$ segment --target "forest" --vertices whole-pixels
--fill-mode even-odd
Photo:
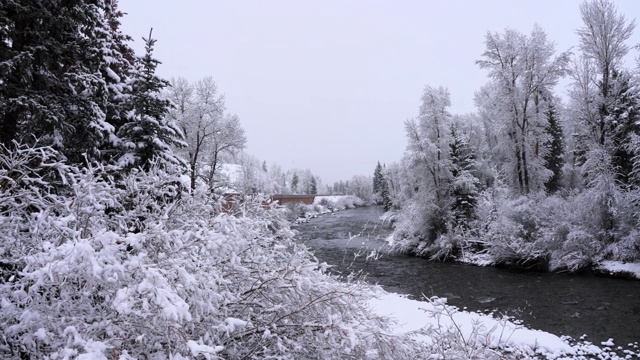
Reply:
[[[535,26],[528,35],[508,28],[502,32],[488,32],[485,37],[485,49],[475,63],[488,74],[487,84],[475,92],[476,114],[450,114],[450,95],[446,87],[425,86],[418,115],[405,122],[407,148],[401,161],[385,167],[383,175],[373,176],[380,185],[375,195],[391,210],[386,217],[397,227],[392,242],[395,250],[438,259],[454,259],[485,265],[489,264],[548,270],[577,270],[590,268],[604,260],[631,262],[640,260],[640,113],[639,62],[634,69],[625,68],[624,59],[635,47],[626,43],[635,28],[635,22],[618,13],[612,1],[596,0],[579,5],[583,26],[576,30],[580,41],[571,51],[558,51],[540,26]],[[562,79],[567,83],[566,89],[557,85]]]
[[[528,36],[510,30],[486,35],[486,51],[476,63],[488,72],[490,82],[476,93],[477,114],[451,115],[448,90],[442,87],[425,87],[419,115],[405,122],[408,144],[405,157],[398,163],[378,166],[373,180],[364,175],[326,187],[309,169],[286,170],[242,152],[248,140],[238,117],[226,109],[224,96],[211,76],[192,83],[182,78],[164,79],[158,76],[152,31],[144,38],[145,53],[137,56],[130,46],[131,37],[121,31],[122,14],[115,0],[57,1],[7,0],[0,4],[0,357],[11,359],[132,359],[463,358],[472,352],[481,358],[504,358],[506,352],[525,359],[529,350],[499,348],[473,330],[474,342],[438,328],[403,334],[395,333],[393,321],[373,311],[370,304],[380,290],[353,277],[339,278],[328,273],[329,264],[319,262],[304,244],[298,243],[282,209],[264,204],[269,193],[345,193],[382,203],[395,227],[393,246],[398,251],[439,259],[471,257],[469,261],[576,270],[602,260],[637,261],[640,256],[638,225],[640,185],[639,87],[636,71],[621,66],[635,23],[618,14],[612,1],[598,0],[582,3],[579,54],[559,53],[538,26]],[[556,83],[565,76],[572,80],[569,100],[553,94]],[[233,215],[224,211],[228,192],[243,198]]]

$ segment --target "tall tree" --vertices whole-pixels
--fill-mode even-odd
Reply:
[[[391,210],[392,206],[392,202],[389,188],[389,184],[387,178],[383,172],[382,175],[380,185],[381,189],[380,190],[381,203],[383,207],[384,210],[387,211]]]
[[[127,91],[126,73],[130,66],[128,60],[132,52],[126,44],[128,37],[120,33],[118,18],[123,14],[118,11],[116,2],[105,0],[73,1],[32,1],[18,0],[0,2],[0,97],[2,122],[0,126],[0,141],[11,149],[13,140],[30,144],[37,138],[41,144],[52,145],[71,161],[78,163],[84,162],[84,158],[99,160],[111,153],[110,149],[116,148],[119,141],[116,134],[122,118],[120,103]]]
[[[548,134],[546,146],[548,148],[548,152],[544,155],[545,167],[553,173],[544,184],[548,193],[552,194],[557,192],[561,188],[562,173],[562,169],[564,165],[564,153],[563,130],[560,123],[559,114],[553,101],[547,103],[547,108],[544,114],[546,116],[547,124],[545,131]]]
[[[316,176],[311,176],[310,185],[310,189],[309,194],[317,194],[318,190],[317,192],[318,185],[317,187],[317,181],[315,177]]]
[[[224,96],[219,93],[217,85],[212,77],[206,77],[196,82],[192,87],[185,79],[180,78],[172,80],[167,96],[177,107],[168,113],[170,118],[176,121],[185,136],[186,148],[181,152],[188,159],[191,182],[191,189],[195,188],[197,179],[203,179],[211,189],[215,188],[217,172],[221,154],[233,153],[244,148],[246,144],[246,137],[238,116],[226,113]]]
[[[451,197],[452,195],[451,209],[454,226],[459,227],[467,228],[470,222],[474,217],[480,191],[480,182],[476,175],[475,153],[469,145],[467,140],[457,127],[455,123],[450,126],[451,140],[449,144],[449,154],[451,161]]]
[[[437,88],[426,86],[423,93],[419,116],[405,122],[405,126],[408,142],[404,160],[409,169],[412,193],[410,200],[420,205],[415,206],[420,212],[417,216],[420,220],[420,232],[417,236],[430,242],[435,241],[438,236],[446,231],[450,218],[450,184],[451,180],[449,150],[450,136],[450,128],[452,117],[448,110],[451,104],[448,89],[441,87]]]
[[[294,173],[291,182],[291,191],[295,194],[296,194],[298,190],[299,180],[297,173]]]
[[[617,99],[612,91],[615,82],[614,73],[619,68],[624,57],[628,52],[629,48],[625,43],[631,36],[635,27],[635,21],[628,22],[622,14],[618,14],[614,2],[607,0],[584,1],[580,6],[581,16],[584,26],[576,31],[580,39],[580,49],[586,58],[593,63],[595,69],[590,80],[597,84],[598,91],[596,99],[596,105],[598,112],[598,116],[592,125],[595,139],[602,147],[608,138],[607,130],[608,117]]]
[[[382,166],[379,161],[378,162],[374,171],[373,182],[373,195],[377,198],[377,202],[380,203],[381,201],[381,195],[383,183],[384,182],[383,171]]]
[[[175,123],[171,121],[167,114],[171,105],[170,101],[160,97],[162,90],[169,85],[168,81],[158,78],[155,73],[159,61],[153,57],[153,48],[156,40],[152,38],[152,29],[148,38],[144,38],[146,54],[138,60],[136,66],[131,75],[130,85],[132,89],[129,98],[130,109],[126,114],[127,122],[122,125],[118,132],[122,144],[123,152],[118,161],[121,166],[128,167],[141,167],[148,170],[152,163],[157,160],[178,165],[184,165],[183,161],[173,154],[172,147],[179,147],[187,145],[182,141],[182,133]]]
[[[235,114],[227,114],[213,125],[212,132],[209,140],[208,161],[208,167],[209,169],[206,180],[212,190],[215,186],[216,171],[218,170],[219,158],[222,153],[236,151],[244,149],[247,141],[244,130],[240,123],[239,117]]]
[[[514,30],[508,29],[502,35],[495,33],[487,33],[485,42],[486,48],[482,60],[476,61],[480,67],[489,70],[489,75],[493,81],[501,102],[495,105],[501,107],[500,113],[504,132],[508,141],[510,182],[518,193],[525,194],[542,189],[546,180],[551,174],[544,166],[543,154],[548,150],[544,148],[546,120],[541,111],[542,99],[549,96],[558,79],[565,74],[569,58],[567,52],[554,57],[555,45],[550,42],[542,29],[536,25],[530,35],[526,36]]]

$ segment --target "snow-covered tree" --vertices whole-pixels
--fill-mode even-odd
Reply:
[[[232,115],[228,114],[220,119],[214,128],[214,132],[210,135],[209,143],[208,160],[207,164],[209,169],[205,181],[208,182],[210,188],[214,189],[220,155],[226,152],[232,152],[241,150],[245,148],[247,140],[238,116],[234,114]]]
[[[115,133],[124,120],[122,104],[127,92],[126,74],[131,66],[132,52],[126,43],[129,38],[120,32],[118,18],[123,14],[117,10],[117,2],[104,0],[74,1],[50,1],[40,2],[18,0],[0,2],[0,116],[4,119],[0,123],[0,142],[9,148],[14,146],[13,140],[23,143],[49,144],[60,150],[69,160],[78,163],[84,162],[86,157],[93,160],[108,160],[120,142]]]
[[[410,200],[417,203],[424,213],[419,213],[415,221],[419,222],[421,230],[411,235],[421,239],[432,241],[440,234],[446,231],[446,225],[450,219],[450,194],[451,166],[449,154],[450,132],[452,117],[448,110],[451,104],[448,90],[442,87],[436,88],[426,86],[423,93],[419,116],[414,119],[406,120],[405,126],[408,142],[405,157],[412,186],[414,194]]]
[[[131,93],[127,100],[131,107],[126,114],[126,121],[120,128],[117,134],[120,138],[123,153],[118,160],[119,165],[126,168],[139,167],[147,170],[155,163],[170,163],[174,165],[185,165],[183,161],[173,153],[172,147],[181,147],[186,145],[182,140],[182,133],[176,124],[167,115],[171,105],[170,101],[160,97],[163,89],[169,85],[168,81],[158,78],[155,73],[159,61],[153,57],[153,48],[156,40],[152,38],[152,31],[150,31],[148,38],[144,38],[146,54],[138,60],[136,65],[130,76]]]
[[[475,153],[469,144],[464,134],[457,128],[456,124],[451,124],[451,138],[449,154],[451,161],[451,189],[452,203],[451,208],[454,225],[467,228],[470,222],[475,216],[475,211],[480,191],[480,182],[476,174],[477,172],[475,158]]]
[[[348,183],[348,185],[345,185],[347,195],[353,195],[364,201],[366,203],[370,203],[372,196],[372,180],[370,176],[359,175],[355,175]]]
[[[495,102],[488,105],[500,108],[492,111],[500,116],[499,121],[503,139],[507,142],[504,146],[508,160],[506,168],[510,182],[515,190],[521,194],[525,194],[543,189],[546,181],[553,174],[545,167],[544,156],[549,150],[544,146],[547,142],[545,130],[547,122],[544,112],[544,99],[549,97],[559,78],[565,74],[568,61],[568,52],[555,56],[555,45],[548,40],[543,30],[536,25],[529,37],[509,28],[503,34],[487,33],[485,42],[486,48],[482,60],[477,61],[480,67],[489,70],[489,76],[493,80],[496,93]]]
[[[547,122],[547,126],[545,131],[548,136],[547,144],[544,145],[549,149],[544,157],[545,167],[551,171],[552,175],[544,184],[547,191],[552,194],[557,192],[560,189],[562,180],[562,169],[564,165],[564,139],[563,131],[560,120],[560,116],[555,101],[546,101],[547,108],[544,112]]]
[[[317,181],[315,176],[311,176],[310,183],[309,194],[314,194],[314,195],[318,193],[318,188]]]
[[[582,51],[581,66],[575,66],[573,73],[574,83],[573,87],[575,111],[580,115],[585,152],[590,149],[603,148],[610,153],[614,168],[618,171],[618,179],[626,185],[628,173],[632,170],[628,167],[633,154],[628,153],[626,147],[631,133],[638,133],[637,123],[638,113],[638,89],[628,74],[622,67],[622,61],[630,49],[626,42],[631,36],[635,27],[635,21],[628,21],[623,15],[618,13],[614,3],[608,0],[594,0],[581,3],[580,8],[583,25],[577,32],[580,38],[580,50]]]
[[[378,203],[382,200],[380,200],[382,188],[382,184],[384,180],[383,177],[383,171],[382,166],[379,161],[378,162],[375,168],[373,178],[373,192],[374,196],[376,199],[376,203]]]
[[[297,173],[294,173],[292,177],[291,184],[291,191],[295,194],[298,192],[299,178]]]
[[[219,93],[217,85],[212,77],[205,77],[192,85],[182,78],[172,80],[171,87],[166,95],[169,100],[173,101],[176,107],[169,114],[169,118],[178,123],[185,137],[186,147],[181,153],[187,158],[190,170],[191,188],[195,189],[197,180],[202,179],[213,190],[216,185],[216,179],[220,156],[226,153],[242,150],[246,145],[246,137],[237,115],[226,113],[224,96]]]

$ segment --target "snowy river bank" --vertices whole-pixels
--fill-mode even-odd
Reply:
[[[614,339],[613,343],[633,348],[640,339],[640,282],[635,281],[583,275],[540,273],[472,266],[458,263],[440,263],[403,255],[389,255],[384,253],[384,241],[390,230],[378,224],[379,210],[373,206],[321,216],[297,227],[299,238],[314,250],[318,259],[334,266],[332,271],[346,275],[352,272],[361,272],[368,282],[380,284],[387,291],[408,295],[410,299],[420,300],[424,297],[438,296],[447,299],[447,303],[472,312],[505,314],[521,320],[525,326],[554,334],[586,339],[600,346],[611,345],[610,338]]]

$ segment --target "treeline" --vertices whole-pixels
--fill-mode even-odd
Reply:
[[[636,25],[618,13],[612,1],[594,0],[579,5],[584,26],[577,30],[579,38],[575,53],[558,52],[543,30],[536,25],[529,35],[508,29],[500,33],[488,32],[485,38],[486,49],[476,63],[488,73],[488,83],[475,93],[476,114],[451,115],[449,91],[445,88],[426,86],[418,116],[405,122],[408,145],[402,162],[386,167],[384,176],[396,214],[395,246],[397,250],[435,258],[453,258],[519,266],[577,270],[602,260],[636,261],[640,259],[640,107],[640,81],[636,69],[625,69],[623,61],[631,48],[627,43]],[[564,101],[554,91],[559,79],[569,78],[568,99]]]
[[[231,186],[241,192],[295,192],[310,191],[312,181],[317,184],[321,180],[307,170],[284,171],[275,163],[267,169],[266,164],[241,151],[246,147],[247,138],[238,116],[227,111],[224,98],[211,76],[192,83],[182,78],[166,80],[157,77],[156,72],[159,61],[153,57],[154,40],[151,31],[145,40],[145,54],[137,57],[128,43],[133,39],[120,30],[120,19],[123,15],[113,1],[73,2],[66,4],[42,4],[35,2],[13,2],[2,3],[2,17],[6,25],[0,28],[0,117],[0,142],[10,151],[20,145],[50,146],[65,158],[68,164],[83,165],[93,163],[115,165],[125,172],[160,164],[178,166],[189,178],[189,187],[193,192],[198,182],[207,185],[212,192]],[[231,183],[220,168],[224,162],[240,165],[240,173]],[[293,179],[297,176],[301,178],[299,190]]]

